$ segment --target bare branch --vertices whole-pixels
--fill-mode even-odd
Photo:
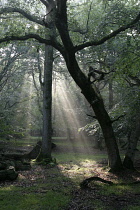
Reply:
[[[96,116],[91,116],[93,115],[85,114],[88,116],[94,119],[98,119],[97,118]]]
[[[97,39],[97,41],[93,41],[87,42],[83,44],[76,46],[75,47],[75,52],[76,52],[83,49],[87,47],[100,45],[107,41],[108,40],[114,37],[119,34],[119,33],[124,31],[129,28],[132,28],[140,19],[140,12],[135,19],[130,23],[124,26],[123,26],[109,34],[98,41]]]
[[[11,69],[14,62],[21,54],[19,54],[21,53],[17,54],[12,57],[11,58],[11,53],[10,56],[6,56],[8,57],[7,63],[1,71],[0,74],[0,83],[2,82],[2,84],[0,84],[0,85],[1,87],[3,83],[4,84],[4,82],[3,82],[2,81],[5,76],[6,76],[8,71],[11,65]],[[2,67],[2,62],[1,65]],[[5,81],[7,80],[6,78]]]
[[[120,118],[125,117],[126,114],[122,114],[124,115],[121,115],[115,119],[110,121],[112,122],[110,123],[113,123],[119,120]]]
[[[136,81],[136,85],[139,86],[140,86],[140,79],[136,76],[128,75],[135,83]]]
[[[124,78],[125,80],[129,85],[131,87],[138,86],[136,85],[138,84],[134,83],[127,78]]]
[[[0,11],[0,15],[6,13],[16,13],[14,12],[19,13],[29,20],[43,26],[45,26],[45,25],[42,19],[40,19],[36,16],[34,16],[30,14],[19,8],[15,8],[7,7],[6,8],[2,8]]]

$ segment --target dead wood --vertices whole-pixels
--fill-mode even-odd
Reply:
[[[98,181],[102,182],[106,184],[113,185],[114,183],[110,181],[105,180],[99,177],[91,177],[89,178],[88,178],[84,180],[80,183],[80,187],[83,188],[89,188],[88,184],[92,181]]]
[[[113,185],[130,185],[139,184],[140,182],[140,181],[138,181],[127,183],[121,182],[123,183],[114,183],[111,181],[106,180],[99,177],[91,177],[89,178],[88,178],[82,181],[80,184],[81,189],[85,189],[90,188],[89,185],[90,182],[93,181],[99,181],[106,184]]]

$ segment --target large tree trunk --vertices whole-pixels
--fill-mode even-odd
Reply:
[[[109,161],[109,165],[112,171],[118,171],[122,169],[123,168],[121,159],[120,157],[118,148],[114,134],[112,126],[112,123],[108,114],[106,110],[101,96],[98,90],[94,84],[92,86],[89,82],[87,77],[80,69],[75,56],[74,47],[69,35],[67,23],[66,1],[66,0],[60,2],[59,4],[59,1],[57,1],[57,7],[58,9],[56,19],[56,26],[58,30],[62,40],[65,49],[65,53],[63,53],[64,58],[69,72],[76,83],[80,88],[82,93],[85,97],[93,109],[93,110],[102,129],[103,134],[105,139],[106,146],[107,148]]]
[[[126,168],[134,170],[134,163],[135,153],[137,145],[140,135],[140,112],[136,117],[136,119],[134,125],[132,129],[131,134],[128,140],[128,145],[127,149],[123,163],[123,164]]]
[[[51,143],[52,131],[52,78],[53,60],[53,47],[49,45],[45,45],[45,53],[44,70],[44,74],[43,93],[43,128],[42,143],[42,147],[41,152],[37,159],[37,160],[41,160],[43,158],[47,158],[51,160],[52,159],[51,155],[52,141]],[[49,6],[48,8],[46,4],[46,14],[45,20],[49,26],[51,30],[50,29],[50,33],[46,32],[46,39],[50,39],[54,36],[53,31],[54,33],[54,26],[52,22],[50,10]]]
[[[91,85],[88,81],[86,76],[82,73],[79,67],[74,54],[71,55],[68,51],[67,56],[66,63],[69,71],[76,83],[81,89],[82,94],[83,94],[92,107],[98,121],[101,127],[105,141],[107,149],[109,162],[109,165],[111,169],[111,171],[118,171],[122,169],[123,168],[121,159],[119,153],[118,147],[112,126],[112,123],[110,118],[106,110],[101,96],[95,85]]]
[[[51,111],[52,107],[52,79],[53,53],[53,47],[51,46],[45,46],[45,55],[44,72],[44,77],[43,94],[43,131],[42,144],[42,148],[41,152],[43,156],[51,159],[51,145],[52,127],[52,115]]]

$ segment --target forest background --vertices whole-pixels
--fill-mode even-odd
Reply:
[[[42,147],[42,153],[43,157],[51,158],[51,140],[52,136],[66,136],[72,139],[90,136],[95,141],[96,147],[100,148],[104,147],[107,149],[109,164],[112,171],[118,171],[125,167],[132,169],[134,168],[134,159],[140,133],[139,90],[140,81],[139,74],[139,65],[140,61],[139,50],[139,36],[140,26],[139,1],[83,1],[46,1],[42,0],[38,1],[3,1],[1,3],[0,15],[1,29],[0,41],[1,45],[0,89],[1,95],[1,110],[0,112],[1,138],[18,138],[41,135],[43,136]],[[118,145],[126,148],[125,158],[121,161]],[[90,79],[89,70],[90,66],[95,70]]]

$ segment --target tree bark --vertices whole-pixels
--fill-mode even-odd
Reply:
[[[51,143],[52,131],[52,78],[53,60],[53,47],[49,45],[45,45],[45,53],[44,70],[44,74],[43,93],[43,128],[42,145],[41,152],[37,159],[39,160],[43,158],[52,159],[51,155],[52,141]],[[55,34],[53,34],[54,30],[54,25],[52,21],[52,15],[50,12],[50,5],[52,5],[48,3],[47,5],[46,3],[46,20],[45,20],[50,29],[50,33],[48,34],[46,34],[46,40],[49,39],[53,38]],[[44,3],[46,2],[44,1],[43,1]]]
[[[53,59],[53,48],[54,47],[45,45],[45,54],[44,71],[44,76],[43,93],[43,131],[42,144],[42,148],[41,152],[43,156],[51,159],[51,145],[52,127],[52,111],[51,113],[52,105],[52,77]]]

